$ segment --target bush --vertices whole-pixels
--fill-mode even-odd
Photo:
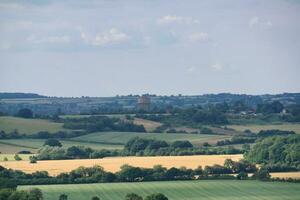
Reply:
[[[158,194],[152,194],[148,196],[146,196],[145,200],[168,200],[168,198],[164,195],[160,193],[156,193]]]
[[[29,157],[30,163],[35,164],[33,163],[37,163],[37,157],[35,156],[31,156]]]
[[[18,117],[27,118],[33,118],[33,113],[30,109],[26,108],[22,108],[24,109],[20,109],[17,114]]]
[[[15,154],[14,159],[17,161],[19,161],[23,159],[17,154]]]
[[[140,196],[134,193],[129,193],[131,194],[127,194],[125,198],[125,200],[142,200],[144,199]]]
[[[46,145],[53,147],[57,146],[58,147],[62,147],[62,144],[56,139],[47,139],[44,144],[43,146],[47,146]]]

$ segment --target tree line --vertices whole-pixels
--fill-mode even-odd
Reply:
[[[248,173],[254,173],[254,177],[258,179],[258,173],[262,173],[256,167],[255,165],[245,160],[238,161],[226,160],[223,166],[219,165],[207,166],[203,169],[199,167],[195,169],[188,169],[184,167],[178,168],[173,167],[168,169],[160,165],[157,165],[152,168],[145,168],[123,165],[117,173],[106,172],[101,166],[85,167],[80,167],[67,173],[62,173],[56,176],[49,176],[48,172],[44,171],[38,171],[31,174],[27,174],[21,171],[9,169],[0,166],[0,188],[16,188],[17,185],[27,185],[50,184],[66,184],[89,183],[125,182],[157,181],[185,180],[204,179],[248,179]],[[267,178],[269,173],[265,173]],[[238,173],[237,177],[233,176]],[[259,180],[262,177],[261,174]]]

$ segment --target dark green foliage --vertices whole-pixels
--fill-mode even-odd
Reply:
[[[255,137],[251,137],[237,136],[233,136],[230,140],[226,139],[227,140],[222,140],[217,142],[217,146],[229,145],[236,144],[254,143],[257,138]]]
[[[148,196],[145,197],[145,200],[168,200],[168,198],[164,195],[160,193],[155,193],[157,194],[152,194]]]
[[[105,116],[90,116],[92,117],[82,118],[68,118],[63,120],[64,124],[63,126],[64,128],[73,129],[78,129],[85,130],[88,132],[107,131],[111,131],[132,132],[146,132],[146,131],[143,125],[136,125],[131,122],[124,121],[118,118],[112,118]]]
[[[28,191],[19,190],[9,189],[1,189],[0,192],[0,200],[43,200],[43,195],[40,189],[37,188],[33,188]]]
[[[176,141],[172,143],[171,146],[171,147],[176,148],[191,148],[194,146],[188,141]]]
[[[130,193],[126,195],[125,200],[142,200],[144,199],[140,196],[134,193]]]
[[[242,151],[234,148],[233,147],[219,148],[198,147],[194,147],[189,141],[175,141],[170,145],[163,141],[149,139],[145,139],[136,137],[130,140],[126,143],[122,152],[122,155],[127,155],[150,156],[164,156],[187,155],[197,155],[220,154],[233,154],[242,153]]]
[[[290,135],[285,137],[279,136],[269,137],[262,140],[258,142],[253,146],[248,154],[246,154],[246,158],[250,161],[257,163],[272,164],[286,164],[290,166],[294,166],[296,167],[300,165],[300,135]]]
[[[225,167],[225,166],[218,165],[215,165],[211,166],[206,166],[204,170],[206,174],[210,175],[217,174],[228,174],[232,173],[232,169],[231,171],[230,169]]]
[[[64,194],[62,194],[59,196],[59,200],[68,200],[68,195]]]
[[[58,141],[60,140],[54,139],[47,139],[44,144],[45,147],[47,145],[53,147],[55,146],[60,147],[63,145]]]
[[[33,163],[37,163],[37,159],[38,160],[36,156],[31,156],[29,157],[30,163],[35,164]]]
[[[15,154],[14,157],[15,160],[18,161],[22,160],[22,158],[17,154]]]
[[[202,127],[200,131],[201,134],[213,134],[213,131],[211,129],[206,127]]]
[[[256,168],[255,164],[252,163],[248,161],[243,159],[238,162],[233,161],[230,159],[226,159],[224,163],[224,167],[231,170],[233,174],[234,173],[238,173],[243,172],[248,173],[252,173],[256,172],[257,168]]]
[[[94,196],[94,198],[93,196],[91,200],[99,200],[101,199],[97,196]]]
[[[257,113],[262,113],[267,114],[278,113],[282,112],[282,111],[284,108],[283,104],[278,101],[273,101],[272,103],[268,103],[260,104],[257,105]]]
[[[269,173],[266,169],[262,169],[258,170],[256,173],[255,172],[253,176],[257,179],[259,180],[266,181],[270,179],[271,177]]]
[[[257,135],[258,137],[262,137],[277,136],[281,136],[292,135],[296,133],[294,131],[290,131],[276,130],[261,130]]]
[[[239,174],[238,172],[237,179],[240,180],[244,180],[248,178],[248,174],[245,172],[240,172]]]
[[[33,113],[30,109],[26,108],[22,108],[24,109],[20,109],[17,114],[18,117],[27,118],[33,118]]]

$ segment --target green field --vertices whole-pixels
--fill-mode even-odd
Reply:
[[[171,200],[204,200],[208,199],[213,200],[295,200],[300,199],[300,184],[293,183],[273,182],[245,181],[229,180],[202,180],[198,181],[177,181],[155,182],[125,183],[82,184],[62,185],[50,185],[34,186],[43,190],[45,200],[57,200],[60,194],[64,193],[68,195],[68,199],[75,200],[89,200],[93,196],[97,195],[102,200],[123,200],[127,193],[133,192],[138,194],[144,196],[154,193],[160,192],[166,195]],[[33,186],[21,186],[17,189],[28,189]]]
[[[124,144],[129,140],[134,137],[138,137],[150,139],[164,140],[168,142],[172,142],[178,140],[188,140],[194,144],[196,145],[201,144],[204,142],[214,143],[219,140],[230,138],[230,136],[222,135],[217,135],[191,134],[169,133],[145,133],[125,132],[96,132],[98,133],[94,133],[74,138],[72,140],[76,141],[87,142],[97,142],[111,144]]]
[[[0,154],[0,161],[3,161],[5,157],[6,158],[9,160],[7,161],[15,161],[14,156],[16,155],[14,154]],[[22,159],[23,160],[29,160],[29,157],[35,154],[18,154]]]
[[[232,128],[237,131],[241,131],[242,132],[248,129],[255,133],[257,133],[261,130],[270,130],[275,129],[289,131],[293,131],[299,134],[300,134],[300,124],[294,123],[296,124],[286,123],[285,124],[281,124],[263,125],[229,125],[226,127],[231,128]]]
[[[47,131],[52,133],[65,130],[62,123],[57,123],[51,122],[47,120],[37,119],[27,119],[15,117],[0,117],[0,130],[2,130],[6,132],[7,133],[11,132],[17,129],[19,133],[26,134],[31,134],[36,133],[40,131]]]
[[[8,140],[0,140],[0,152],[3,153],[16,153],[22,150],[27,150],[33,152],[31,153],[36,153],[37,150],[41,147],[42,147],[45,141],[44,139],[10,139]],[[99,150],[102,149],[122,149],[124,145],[113,145],[96,143],[92,143],[76,141],[60,140],[63,146],[67,148],[71,146],[84,146]]]

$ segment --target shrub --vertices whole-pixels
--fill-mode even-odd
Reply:
[[[15,154],[14,159],[17,161],[19,161],[23,159],[17,154]]]

